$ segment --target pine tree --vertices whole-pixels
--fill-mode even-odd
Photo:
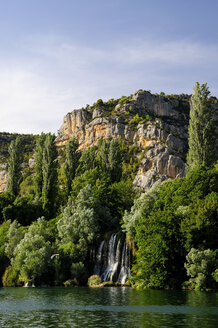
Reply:
[[[45,212],[46,217],[51,218],[55,213],[55,206],[56,208],[55,200],[57,192],[57,165],[58,167],[57,158],[57,150],[55,142],[55,135],[51,135],[51,133],[47,133],[45,137],[43,152],[42,167],[43,178],[42,189],[42,202],[43,208]]]
[[[189,123],[189,151],[187,157],[187,167],[189,171],[200,165],[210,166],[215,160],[215,126],[213,118],[213,109],[211,105],[210,100],[208,97],[210,93],[206,83],[201,85],[197,81],[194,88],[193,87],[194,93],[191,98],[190,120]]]
[[[19,187],[21,180],[22,175],[21,170],[21,166],[23,158],[22,146],[22,142],[19,136],[16,139],[11,141],[11,143],[9,147],[9,163],[8,176],[7,187],[7,191],[11,193],[12,195],[17,196],[19,192]]]
[[[80,156],[80,152],[78,150],[78,146],[79,146],[78,142],[76,138],[72,138],[68,143],[66,147],[66,156],[65,165],[64,167],[67,185],[67,194],[69,195],[71,191],[72,187],[71,188],[72,182],[73,178],[74,179],[78,165]]]
[[[43,133],[37,138],[36,145],[36,154],[35,159],[36,163],[35,166],[35,177],[34,181],[35,193],[36,198],[40,199],[42,195],[43,177],[43,168],[42,163],[43,165],[43,152],[45,139],[46,135]]]

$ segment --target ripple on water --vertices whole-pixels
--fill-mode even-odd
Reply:
[[[210,328],[217,327],[218,318],[217,299],[218,293],[193,293],[165,291],[146,291],[140,292],[126,288],[91,289],[87,288],[65,289],[60,288],[30,289],[19,288],[9,289],[0,289],[0,327],[9,328],[13,327],[50,328],[64,328],[71,327],[88,328],[117,327],[122,328],[147,327],[151,328],[178,327]]]

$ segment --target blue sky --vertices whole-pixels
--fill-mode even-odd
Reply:
[[[167,93],[191,93],[195,81],[202,83],[207,82],[212,95],[218,96],[218,22],[217,18],[218,0],[133,0],[0,0],[0,131],[25,133],[56,132],[61,125],[64,115],[74,109],[91,104],[100,98],[106,100],[131,94],[140,89],[150,90],[154,93],[163,91]]]

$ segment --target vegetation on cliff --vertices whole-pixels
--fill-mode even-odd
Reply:
[[[151,189],[143,192],[133,187],[133,181],[145,152],[140,146],[133,145],[120,138],[110,140],[99,138],[98,143],[80,152],[78,142],[74,137],[68,144],[57,149],[54,135],[44,133],[37,137],[33,168],[21,167],[24,151],[19,146],[20,142],[19,138],[12,142],[9,148],[9,179],[8,190],[0,195],[0,272],[4,286],[13,286],[25,283],[65,285],[75,285],[86,283],[88,278],[93,272],[92,253],[104,236],[122,230],[126,233],[129,240],[135,245],[132,271],[131,284],[137,287],[164,288],[173,288],[183,285],[187,288],[217,288],[218,250],[217,238],[218,228],[217,214],[218,206],[218,170],[214,148],[215,132],[208,89],[205,85],[196,84],[192,98],[192,105],[189,128],[188,174],[184,177],[169,181],[155,183]],[[99,99],[91,110],[101,107],[110,112],[117,105],[128,105],[129,125],[133,127],[140,122],[151,118],[135,113],[131,105],[131,97],[122,97],[119,101],[111,100],[106,103]]]

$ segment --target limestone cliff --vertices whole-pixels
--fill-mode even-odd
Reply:
[[[143,189],[150,188],[154,182],[158,179],[164,180],[170,178],[182,177],[185,173],[185,166],[184,162],[187,150],[189,109],[189,101],[188,96],[164,97],[157,95],[153,95],[149,92],[140,90],[129,97],[124,97],[117,101],[112,100],[106,103],[99,101],[93,106],[89,106],[85,109],[75,110],[65,116],[64,121],[58,133],[57,141],[57,145],[61,146],[66,144],[71,137],[77,137],[79,144],[79,149],[83,150],[97,143],[100,138],[106,139],[121,138],[127,143],[140,146],[144,154],[140,167],[134,181],[134,185]]]

